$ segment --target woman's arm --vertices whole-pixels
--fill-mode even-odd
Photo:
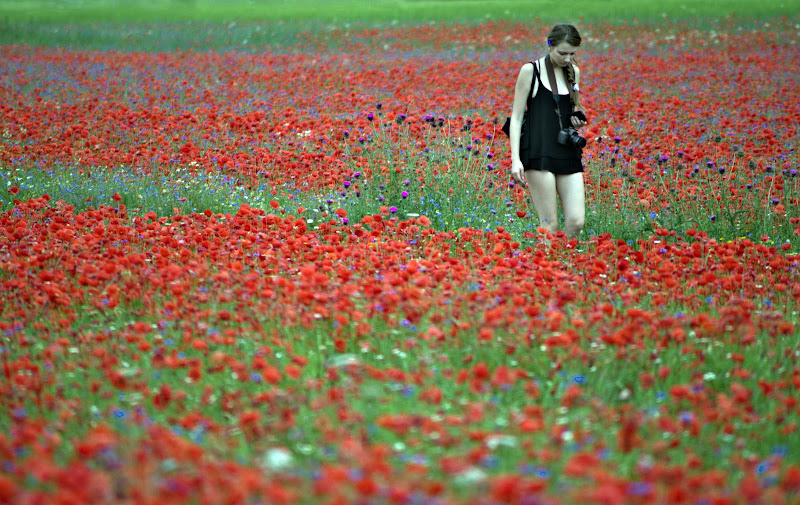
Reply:
[[[579,93],[580,85],[580,71],[577,65],[573,64],[575,80],[574,84],[576,93],[575,95],[576,99],[573,110],[577,111],[578,110],[585,111],[585,110],[580,102],[580,91]]]
[[[573,65],[574,71],[574,77],[575,81],[574,86],[575,92],[574,94],[575,102],[573,105],[573,111],[579,111],[586,112],[583,106],[580,102],[580,72],[579,68],[575,65]],[[575,128],[579,128],[585,125],[587,123],[576,117],[572,115],[571,120],[572,126]]]
[[[531,84],[533,76],[533,64],[527,63],[521,67],[516,84],[512,111],[509,129],[509,134],[511,157],[512,163],[511,170],[513,178],[521,183],[525,183],[523,175],[524,169],[520,156],[520,139],[521,127],[524,113],[526,109],[528,96],[531,92]]]

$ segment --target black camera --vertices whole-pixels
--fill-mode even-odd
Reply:
[[[558,132],[557,139],[558,143],[565,146],[572,146],[581,150],[585,146],[587,142],[585,138],[581,137],[575,129],[571,127],[567,127]],[[586,123],[587,119],[584,113],[579,110],[571,113],[569,117],[573,117],[574,116],[584,123]]]
[[[572,146],[581,149],[585,146],[587,142],[585,138],[581,136],[575,129],[571,127],[567,127],[559,131],[557,138],[557,142],[562,145],[567,146]]]

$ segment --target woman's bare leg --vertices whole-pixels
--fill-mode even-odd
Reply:
[[[558,229],[557,188],[556,181],[556,177],[552,172],[537,170],[527,170],[525,173],[526,178],[535,209],[539,218],[539,226],[545,228],[549,231],[555,233]]]
[[[583,173],[579,173],[555,176],[555,183],[558,195],[562,203],[565,220],[564,227],[565,234],[570,238],[577,238],[580,234],[584,225],[585,219],[585,194]]]

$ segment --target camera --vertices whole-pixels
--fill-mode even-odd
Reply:
[[[556,141],[560,144],[566,146],[572,146],[579,149],[584,148],[587,142],[585,138],[581,136],[575,129],[571,127],[567,127],[559,131]]]
[[[559,131],[557,138],[558,143],[565,146],[572,146],[581,150],[585,146],[587,142],[585,138],[581,137],[575,129],[571,127],[566,127]],[[585,115],[582,111],[575,111],[570,114],[570,117],[575,116],[583,122],[585,123],[587,119]]]

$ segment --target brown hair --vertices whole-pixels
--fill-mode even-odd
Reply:
[[[554,26],[548,34],[547,41],[549,46],[554,47],[565,41],[571,45],[576,47],[580,46],[582,40],[578,31],[573,25],[567,24],[559,24]]]
[[[572,24],[556,24],[550,31],[547,38],[548,47],[554,47],[565,41],[572,46],[579,47],[582,39],[577,29]],[[573,65],[568,65],[565,72],[571,88],[575,82],[574,69]]]

